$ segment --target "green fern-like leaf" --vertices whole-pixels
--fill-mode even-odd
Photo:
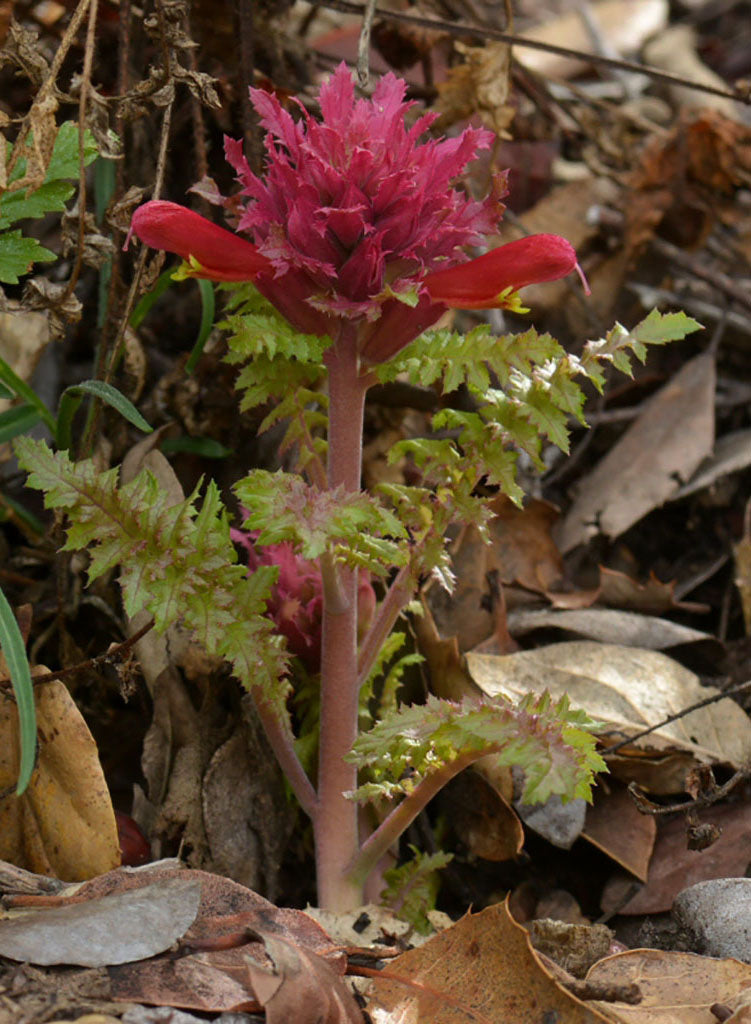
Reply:
[[[261,530],[256,543],[264,546],[289,541],[304,558],[314,560],[326,552],[353,567],[363,567],[383,576],[393,567],[404,563],[407,555],[398,541],[407,537],[405,527],[394,514],[371,496],[361,492],[348,494],[340,490],[322,491],[310,486],[299,475],[255,470],[235,485],[235,492],[248,513],[244,524],[246,528]]]
[[[581,369],[601,392],[604,385],[604,374],[600,364],[611,364],[621,372],[631,376],[631,365],[629,354],[633,354],[641,363],[645,362],[648,344],[658,345],[683,338],[694,331],[701,329],[702,325],[682,312],[662,314],[654,309],[631,332],[618,323],[602,338],[587,343],[581,358]]]
[[[350,758],[361,767],[369,769],[372,780],[353,795],[360,800],[410,793],[422,777],[439,771],[462,755],[472,753],[495,754],[500,765],[517,765],[525,771],[526,783],[523,798],[525,803],[543,802],[556,793],[565,801],[580,797],[590,800],[594,773],[606,770],[605,763],[595,750],[594,723],[585,713],[571,709],[565,697],[554,705],[547,693],[539,697],[526,697],[516,705],[503,701],[467,700],[461,704],[430,697],[425,705],[404,707],[377,723],[372,730],[358,738]]]
[[[255,689],[281,718],[285,717],[286,685],[281,679],[287,667],[281,640],[263,613],[277,569],[264,566],[250,576],[239,564],[230,538],[228,518],[214,482],[208,484],[202,504],[198,507],[198,488],[187,500],[173,504],[152,473],[145,469],[125,487],[118,487],[118,469],[99,473],[92,460],[73,463],[65,452],[53,453],[44,443],[21,437],[15,444],[19,462],[29,473],[28,486],[44,491],[46,507],[64,511],[70,520],[65,550],[90,549],[90,581],[119,565],[124,605],[129,617],[144,609],[154,617],[156,629],[161,632],[179,620],[192,630],[209,653],[225,657],[244,686]]]
[[[434,909],[440,883],[439,873],[452,859],[453,855],[442,851],[432,854],[425,854],[410,844],[409,848],[413,855],[409,861],[384,873],[385,889],[380,893],[382,903],[392,908],[400,918],[409,922],[419,934],[429,934],[432,930],[428,917],[428,912]]]

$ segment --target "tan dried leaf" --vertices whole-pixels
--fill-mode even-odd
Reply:
[[[9,701],[0,702],[0,791],[9,794],[0,799],[0,858],[40,874],[51,874],[68,881],[87,879],[112,869],[120,863],[120,848],[114,813],[93,737],[65,686],[58,680],[35,687],[39,745],[38,762],[28,789],[19,799],[14,792],[18,771],[19,745],[16,707]]]

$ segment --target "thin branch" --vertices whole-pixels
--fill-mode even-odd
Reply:
[[[374,8],[374,15],[385,20],[411,25],[430,30],[438,30],[457,37],[477,36],[552,53],[580,61],[584,60],[616,69],[641,73],[659,81],[691,88],[701,92],[734,100],[747,106],[751,105],[751,90],[744,93],[711,85],[666,72],[635,62],[597,55],[526,38],[485,25],[469,25],[379,8]],[[360,16],[364,15],[365,5],[347,0],[322,0],[319,6]]]
[[[674,714],[668,716],[659,722],[603,750],[604,757],[613,753],[623,748],[677,720],[681,719],[690,713],[729,697],[734,694],[751,689],[751,680],[750,680],[708,697],[689,706]]]
[[[360,34],[358,39],[357,66],[358,81],[361,88],[367,88],[369,81],[369,57],[371,33],[375,10],[376,0],[366,0]]]
[[[412,598],[414,590],[411,580],[412,565],[408,564],[400,569],[390,585],[361,644],[358,662],[358,690],[365,682],[380,651],[404,608]]]
[[[78,227],[76,257],[71,275],[64,292],[59,301],[62,306],[73,292],[79,278],[83,263],[86,216],[87,190],[85,156],[85,139],[87,104],[91,86],[91,73],[96,44],[96,30],[98,10],[98,0],[91,0],[90,4],[79,96],[78,116],[79,176],[77,204],[78,208]]]
[[[116,645],[112,645],[106,652],[91,659],[86,660],[68,668],[36,675],[31,679],[34,685],[45,683],[55,680],[60,680],[84,671],[93,671],[118,659],[122,659],[141,638],[153,628],[154,624],[153,617],[131,636],[124,641]],[[0,680],[0,688],[10,687],[10,681]]]
[[[269,743],[285,776],[302,808],[312,820],[316,811],[318,800],[316,792],[301,763],[294,748],[293,736],[288,726],[281,722],[277,714],[265,701],[260,689],[254,689],[253,694],[255,708]]]

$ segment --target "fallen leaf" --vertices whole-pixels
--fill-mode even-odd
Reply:
[[[602,786],[595,791],[593,804],[588,807],[582,838],[588,841],[640,880],[646,882],[657,833],[657,825],[654,817],[640,812],[624,787],[609,781],[607,793]]]
[[[627,737],[659,723],[689,706],[719,693],[715,688],[701,685],[697,676],[666,655],[642,649],[583,641],[573,641],[502,656],[467,653],[465,657],[470,676],[485,694],[517,699],[530,692],[540,693],[547,689],[555,700],[567,693],[573,707],[583,708],[596,720],[606,724],[605,735]],[[751,722],[739,706],[729,698],[725,698],[660,727],[635,743],[646,749],[672,748],[690,753],[696,759],[743,765],[751,755]]]
[[[248,986],[246,958],[249,954],[260,961],[265,954],[262,942],[247,939],[248,930],[270,934],[306,951],[325,957],[332,955],[331,968],[343,974],[344,966],[328,935],[311,917],[299,910],[278,908],[253,891],[226,878],[205,872],[164,865],[147,865],[136,871],[117,871],[84,884],[72,898],[79,898],[81,893],[114,891],[173,876],[197,880],[201,882],[201,901],[196,919],[182,939],[185,950],[196,949],[178,958],[163,954],[142,962],[110,967],[109,972],[113,998],[126,1002],[143,1002],[211,1013],[238,1011],[258,1012],[262,1007]]]
[[[501,139],[509,137],[508,129],[516,112],[515,106],[509,102],[509,90],[511,47],[507,43],[490,41],[483,46],[470,46],[456,41],[455,48],[465,58],[448,69],[445,81],[438,83],[438,101],[435,108],[440,113],[440,124],[442,129],[466,118],[476,116]]]
[[[499,496],[490,505],[493,515],[488,525],[489,544],[474,526],[464,528],[452,545],[452,567],[456,577],[456,587],[449,595],[441,586],[428,584],[423,591],[439,634],[447,639],[456,635],[460,651],[471,649],[489,638],[497,629],[497,616],[503,614],[494,585],[514,585],[542,595],[560,583],[563,575],[562,559],[550,533],[558,518],[558,510],[548,502],[532,498],[520,509],[504,496]]]
[[[751,428],[728,433],[717,440],[712,454],[702,461],[690,479],[672,496],[670,500],[679,500],[699,491],[710,487],[716,482],[751,465]]]
[[[635,1006],[617,1002],[607,1003],[595,1001],[591,1004],[617,1024],[717,1024],[718,1018],[711,1010],[712,1005],[725,1003],[751,984],[751,966],[732,960],[719,960],[688,953],[647,949],[637,949],[614,955],[601,960],[590,969],[585,980],[605,986],[619,986],[637,983],[642,995],[642,1002]]]
[[[353,996],[340,977],[324,959],[314,953],[272,935],[259,933],[273,965],[272,970],[246,956],[246,964],[253,990],[266,1013],[267,1024],[341,1024],[363,1024],[363,1016]]]
[[[606,914],[615,911],[628,915],[665,912],[669,910],[679,892],[691,885],[705,880],[743,875],[751,859],[751,804],[745,803],[716,806],[697,812],[701,822],[717,825],[722,831],[718,839],[704,851],[689,850],[687,846],[685,817],[681,816],[668,822],[660,823],[645,885],[625,902],[634,880],[615,876],[606,884],[601,897],[601,907]]]
[[[151,957],[167,949],[186,932],[196,916],[201,894],[200,881],[171,877],[142,888],[48,908],[15,912],[14,916],[0,921],[0,954],[11,959],[43,965],[62,964],[95,967],[129,963]]]
[[[51,874],[68,881],[83,880],[110,870],[120,863],[120,848],[114,812],[94,740],[84,720],[64,684],[55,680],[35,687],[39,748],[37,764],[29,787],[20,798],[15,795],[19,746],[15,705],[7,701],[0,704],[0,795],[0,829],[0,858],[39,874]],[[47,671],[41,666],[36,669],[37,674]]]
[[[704,353],[689,361],[666,385],[645,404],[642,412],[583,482],[558,534],[559,548],[564,553],[601,533],[609,537],[617,537],[649,512],[660,506],[674,494],[712,449],[714,441],[714,412],[715,366],[712,354]]]
[[[664,582],[658,579],[652,571],[646,583],[640,583],[625,573],[602,566],[600,566],[600,587],[598,599],[601,603],[622,610],[636,611],[645,614],[658,615],[668,611],[681,610],[694,612],[711,610],[708,606],[678,602],[675,597],[676,581]]]
[[[579,610],[567,610],[529,609],[519,608],[510,612],[508,616],[508,628],[513,637],[521,636],[539,629],[560,629],[595,641],[659,650],[688,643],[714,641],[711,635],[669,620],[633,612],[599,608],[587,608]]]
[[[626,219],[624,252],[631,263],[636,252],[652,239],[663,222],[668,220],[670,236],[689,248],[699,247],[706,233],[720,220],[737,223],[738,208],[734,198],[735,190],[746,182],[751,162],[751,132],[748,126],[711,109],[683,113],[669,134],[660,131],[643,147],[636,170],[630,175],[629,188],[621,203]]]
[[[440,794],[441,806],[457,835],[473,856],[496,862],[512,860],[518,856],[524,844],[524,832],[521,822],[497,787],[490,784],[479,772],[470,770],[460,773]]]
[[[526,930],[513,920],[506,904],[496,904],[477,914],[469,913],[453,926],[433,937],[421,947],[399,955],[375,980],[367,1008],[375,1024],[499,1024],[523,1022],[561,1021],[567,1024],[592,1024],[609,1019],[573,996],[556,982],[532,949]]]
[[[668,5],[666,0],[597,0],[588,4],[588,8],[608,46],[621,56],[635,53],[646,39],[663,28],[668,18]],[[523,32],[523,37],[586,53],[592,49],[591,36],[584,19],[577,11],[570,11]],[[588,67],[586,56],[579,59],[517,46],[514,55],[524,66],[541,74],[557,77],[572,77]]]

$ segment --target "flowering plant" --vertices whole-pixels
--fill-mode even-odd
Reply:
[[[94,545],[93,576],[122,559],[126,608],[149,608],[160,630],[180,615],[209,649],[225,656],[252,693],[271,745],[314,830],[319,902],[337,910],[361,903],[379,860],[435,793],[461,769],[489,753],[527,769],[526,801],[589,795],[594,771],[602,769],[586,715],[544,698],[520,703],[428,700],[426,706],[394,708],[358,737],[360,695],[391,649],[391,632],[426,573],[452,584],[444,537],[450,523],[472,521],[483,529],[488,512],[476,489],[479,481],[521,500],[513,472],[519,447],[538,462],[544,437],[567,449],[567,416],[581,417],[584,398],[573,377],[584,374],[601,387],[603,361],[629,371],[628,350],[643,358],[645,343],[683,336],[692,322],[653,314],[630,333],[619,327],[571,357],[547,334],[495,335],[484,325],[464,335],[433,327],[449,308],[521,310],[518,289],[578,270],[576,254],[565,238],[535,235],[468,258],[467,247],[485,245],[498,226],[503,181],[481,202],[451,186],[492,134],[468,127],[456,139],[422,140],[433,119],[425,114],[406,127],[405,83],[387,74],[369,100],[356,99],[350,74],[342,65],[320,90],[320,121],[302,109],[297,121],[267,92],[250,90],[266,136],[266,175],[255,176],[235,141],[225,145],[245,198],[233,233],[173,203],[151,200],[135,211],[131,229],[144,243],[182,256],[181,274],[228,283],[229,359],[243,365],[238,377],[243,409],[277,401],[261,425],[287,424],[282,449],[296,454],[297,473],[253,471],[234,487],[254,537],[249,577],[234,562],[226,519],[212,484],[198,514],[193,494],[184,505],[168,506],[146,476],[121,489],[87,463],[76,466],[30,442],[20,446],[19,457],[55,507],[66,509],[73,523],[68,546]],[[396,376],[449,393],[464,384],[476,402],[471,412],[444,407],[432,422],[445,435],[400,441],[390,455],[411,458],[420,478],[417,486],[386,484],[369,494],[361,489],[363,412],[367,390]],[[310,779],[297,756],[287,703],[290,672],[280,636],[311,665],[320,658],[320,726],[317,777]],[[361,837],[355,799],[387,798],[389,806],[376,830]],[[370,580],[381,580],[378,606]],[[358,767],[369,774],[358,790]]]

